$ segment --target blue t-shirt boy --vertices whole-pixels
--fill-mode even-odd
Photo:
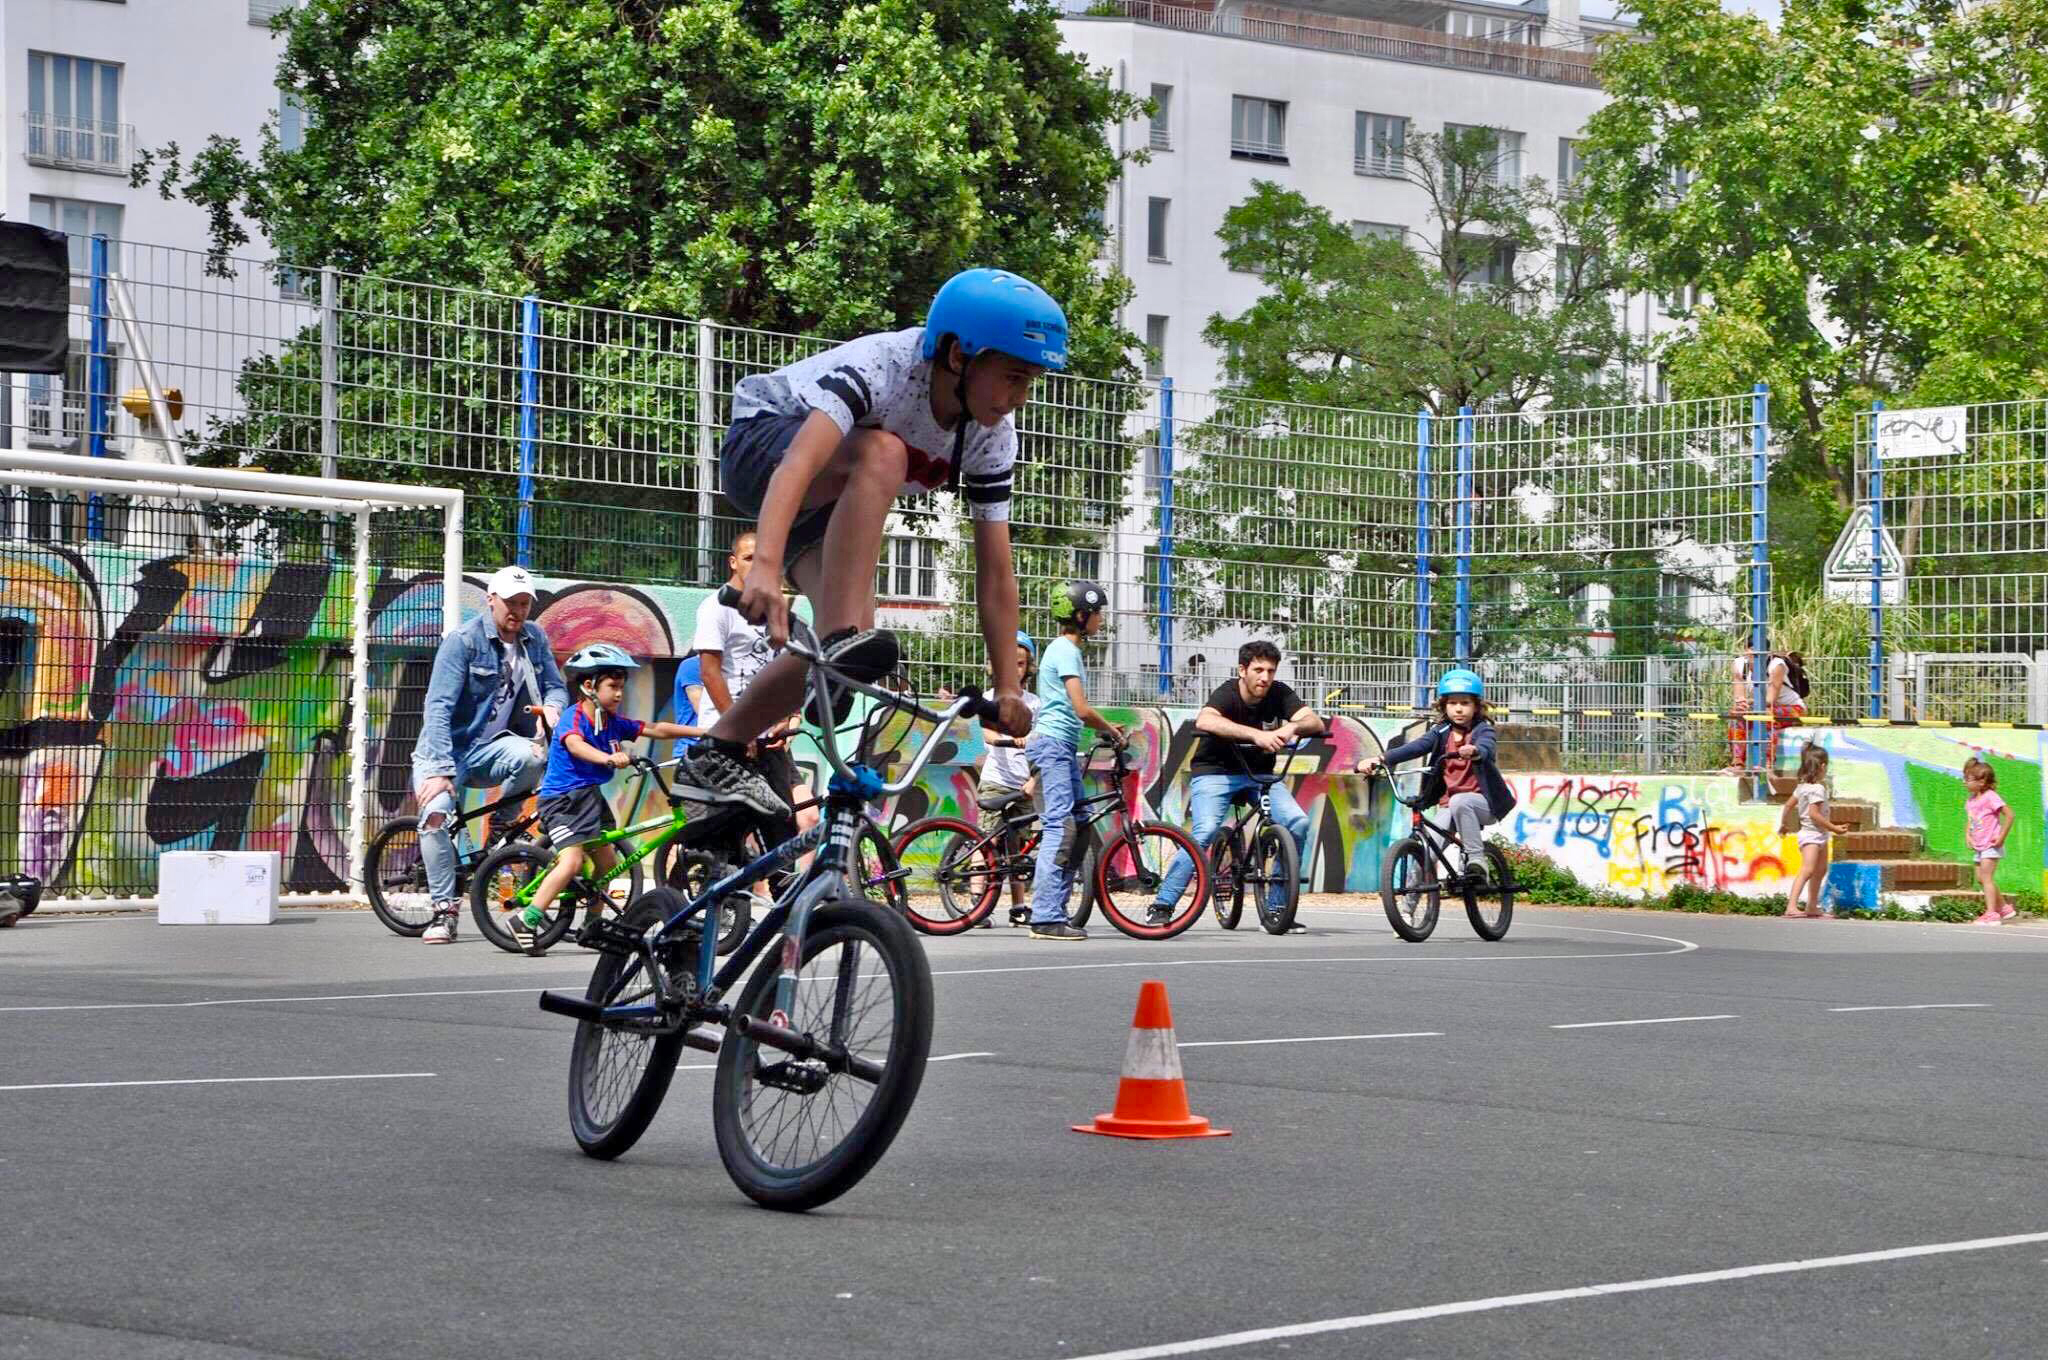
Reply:
[[[615,771],[613,766],[596,764],[576,757],[565,745],[566,734],[573,731],[597,750],[609,754],[615,752],[621,744],[637,740],[646,724],[634,719],[599,712],[600,725],[594,727],[583,704],[579,703],[572,711],[568,721],[558,725],[551,746],[546,774],[538,791],[540,797],[556,796],[606,784]]]
[[[672,708],[672,722],[686,726],[702,726],[698,712],[689,694],[691,688],[703,687],[701,654],[694,652],[679,663],[674,682]],[[680,755],[696,744],[697,739],[684,737],[676,739],[675,750]]]
[[[1080,678],[1085,692],[1087,681],[1082,649],[1074,638],[1063,633],[1046,646],[1038,673],[1037,690],[1040,706],[1034,725],[1033,737],[1051,737],[1072,746],[1078,744],[1082,726],[1068,693],[1066,681],[1069,677]]]

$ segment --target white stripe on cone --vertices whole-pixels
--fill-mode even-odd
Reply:
[[[1133,1028],[1130,1032],[1122,1076],[1129,1079],[1182,1081],[1183,1074],[1177,1051],[1175,1031],[1171,1027],[1160,1029]]]

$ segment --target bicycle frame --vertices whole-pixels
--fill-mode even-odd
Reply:
[[[685,802],[660,780],[657,772],[661,765],[644,764],[644,771],[671,801],[671,812],[626,827],[610,830],[576,843],[576,848],[585,849],[601,846],[613,846],[651,832],[651,837],[620,856],[609,869],[599,871],[588,857],[576,876],[592,889],[602,890],[615,879],[630,872],[632,868],[682,836],[693,823],[687,814]],[[536,875],[513,894],[511,900],[521,906],[529,905],[545,873]],[[676,765],[678,761],[672,760],[662,765]]]

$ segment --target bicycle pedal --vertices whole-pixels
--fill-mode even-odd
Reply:
[[[629,927],[612,918],[599,918],[596,922],[588,923],[577,932],[576,941],[582,947],[605,953],[631,957],[638,953],[642,934],[640,930]]]

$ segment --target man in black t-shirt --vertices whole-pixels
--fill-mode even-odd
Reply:
[[[1192,760],[1189,805],[1192,837],[1205,851],[1223,829],[1234,795],[1259,787],[1252,774],[1270,774],[1275,768],[1277,752],[1299,737],[1322,734],[1327,726],[1290,687],[1276,680],[1281,655],[1273,643],[1255,639],[1239,648],[1237,676],[1215,690],[1197,716],[1196,729],[1203,735]],[[1308,818],[1283,782],[1270,788],[1271,818],[1293,838],[1298,854],[1305,863]],[[1178,902],[1193,872],[1193,863],[1182,853],[1167,872],[1151,914],[1155,921],[1172,919],[1171,903]],[[1284,899],[1284,887],[1274,885],[1274,901]]]

